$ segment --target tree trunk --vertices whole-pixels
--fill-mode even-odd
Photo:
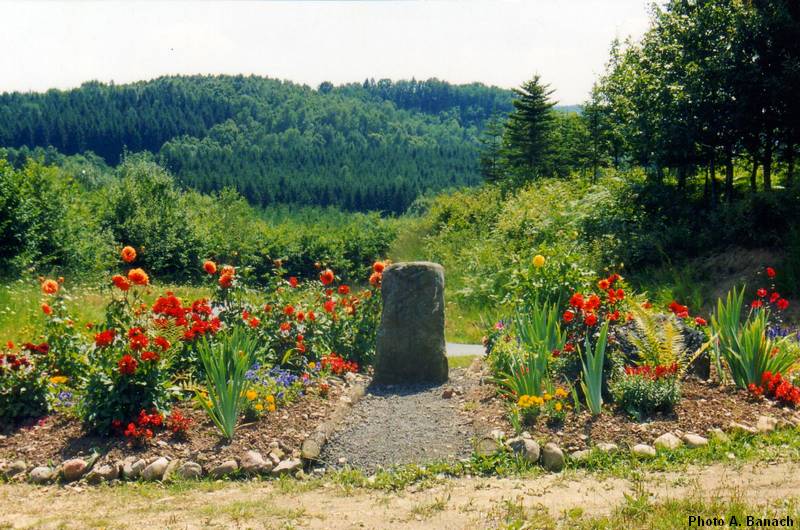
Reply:
[[[709,200],[709,168],[707,165],[705,168],[704,184],[703,191],[703,202],[705,202]]]
[[[752,165],[750,175],[750,183],[751,191],[756,192],[757,190],[757,173],[759,164],[758,162],[758,158],[754,153],[752,161]]]
[[[732,150],[731,146],[727,146],[725,156],[725,186],[726,202],[731,203],[733,199],[734,187],[734,171]]]
[[[678,190],[684,190],[686,186],[687,176],[687,168],[685,164],[678,166],[677,172]]]
[[[767,131],[766,140],[764,148],[763,168],[764,190],[767,191],[771,190],[771,170],[773,151],[773,144],[772,131]]]
[[[716,206],[718,199],[718,186],[716,177],[715,154],[716,153],[712,153],[709,168],[710,179],[711,195],[711,204],[712,208]]]

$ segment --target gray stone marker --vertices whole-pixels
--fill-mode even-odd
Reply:
[[[382,384],[395,384],[429,382],[440,383],[448,380],[448,369],[444,331],[444,270],[441,265],[428,262],[394,263],[384,270],[382,281],[383,308],[381,321],[377,336],[377,347],[375,363],[374,382]]]

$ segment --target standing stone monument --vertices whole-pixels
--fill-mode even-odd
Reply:
[[[418,383],[422,382],[439,383],[448,380],[448,370],[444,332],[444,270],[441,265],[428,262],[394,263],[384,270],[382,280],[383,311],[377,337],[377,347],[374,371],[374,382],[382,384]]]

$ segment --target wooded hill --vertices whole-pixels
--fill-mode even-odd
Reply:
[[[50,90],[44,93],[7,93],[0,95],[0,147],[21,148],[23,156],[29,149],[52,146],[64,155],[92,151],[114,166],[129,152],[149,151],[186,186],[207,192],[233,186],[255,205],[282,203],[336,205],[345,209],[402,212],[420,193],[479,183],[479,138],[489,118],[509,113],[513,92],[480,84],[454,85],[439,80],[411,81],[370,80],[336,87],[324,82],[317,88],[257,76],[173,76],[123,85],[90,82],[71,90]]]

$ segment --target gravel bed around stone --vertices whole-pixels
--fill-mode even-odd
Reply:
[[[421,464],[448,459],[452,460],[469,457],[472,449],[472,440],[476,435],[469,414],[464,411],[464,396],[477,383],[477,379],[464,368],[450,371],[450,381],[441,385],[371,385],[364,396],[353,408],[350,414],[332,435],[323,449],[320,460],[326,465],[338,468],[347,465],[368,471],[411,463]]]

